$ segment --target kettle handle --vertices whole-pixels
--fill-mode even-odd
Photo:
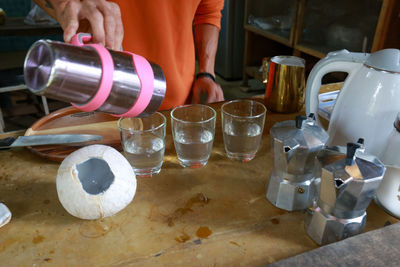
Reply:
[[[313,68],[307,80],[306,93],[306,114],[312,113],[317,114],[318,106],[318,94],[321,86],[321,82],[322,78],[325,74],[337,71],[340,72],[346,72],[349,74],[347,78],[356,70],[359,69],[356,67],[365,62],[369,55],[365,53],[352,53],[344,49],[342,50],[328,53],[326,57],[320,60]]]

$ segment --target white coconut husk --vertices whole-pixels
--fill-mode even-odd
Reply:
[[[107,217],[115,214],[127,206],[132,200],[136,191],[136,179],[134,171],[130,164],[122,154],[113,148],[105,145],[92,145],[80,149],[70,154],[62,163],[59,168],[56,181],[59,200],[65,209],[72,215],[82,219],[97,219]],[[84,188],[79,178],[79,174],[77,170],[76,166],[88,160],[94,158],[101,159],[107,163],[114,177],[114,179],[109,187],[103,192],[96,194],[89,194]],[[97,171],[93,169],[93,174]]]
[[[10,211],[7,207],[7,206],[2,203],[0,203],[0,227],[4,226],[5,225],[10,222],[12,216]]]

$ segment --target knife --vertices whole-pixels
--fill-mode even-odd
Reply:
[[[50,135],[42,135],[24,136],[20,136],[16,138],[10,137],[4,139],[0,139],[0,149],[5,149],[19,147],[45,145],[67,144],[94,141],[102,140],[102,135],[80,134],[52,134]]]

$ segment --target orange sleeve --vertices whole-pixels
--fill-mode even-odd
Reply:
[[[215,26],[219,28],[220,30],[221,15],[222,17],[221,10],[223,9],[224,5],[224,0],[201,0],[195,14],[194,21],[194,25],[201,24],[210,24]]]

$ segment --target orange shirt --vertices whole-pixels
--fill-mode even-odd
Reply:
[[[220,27],[221,12],[224,2],[223,0],[114,0],[120,6],[124,28],[123,50],[132,52],[142,56],[150,61],[160,65],[166,77],[167,85],[166,95],[160,109],[163,110],[184,104],[190,92],[194,78],[195,70],[195,53],[192,24],[211,24]]]

